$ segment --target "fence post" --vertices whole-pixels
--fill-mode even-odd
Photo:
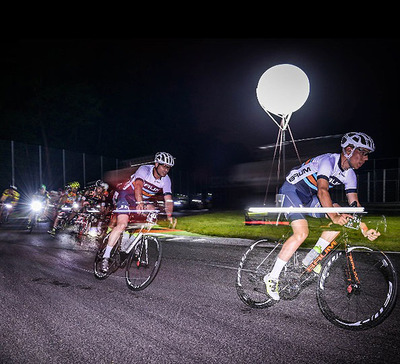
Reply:
[[[41,146],[40,144],[38,149],[39,157],[39,184],[41,187],[42,183],[42,161],[41,150]]]
[[[14,141],[11,141],[11,164],[12,168],[11,173],[11,183],[14,187],[15,185],[15,177],[14,154]]]
[[[396,188],[397,186],[396,191],[396,201],[399,202],[400,198],[399,193],[400,183],[399,185],[400,177],[400,158],[398,158],[397,171],[397,177],[398,175],[397,179]]]
[[[85,153],[83,153],[83,186],[86,187],[86,177],[85,162]]]
[[[375,169],[376,165],[376,161],[374,158],[373,163],[373,202],[376,202],[376,167]]]
[[[382,194],[383,192],[382,202],[385,202],[385,198],[386,186],[385,187],[386,183],[386,169],[383,169],[383,179],[382,181],[383,185],[382,189],[383,187]]]
[[[65,158],[65,149],[62,149],[62,153],[63,167],[63,184],[65,187],[66,183],[66,170],[65,161],[66,163]]]

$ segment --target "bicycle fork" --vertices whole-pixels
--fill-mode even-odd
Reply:
[[[353,257],[352,252],[346,252],[346,262],[347,264],[345,270],[347,285],[346,284],[346,289],[349,295],[353,293],[357,293],[359,291],[360,287],[360,282],[355,266]]]

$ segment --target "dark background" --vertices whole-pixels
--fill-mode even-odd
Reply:
[[[63,38],[55,39],[3,38],[1,42],[0,71],[0,120],[3,139],[125,159],[151,155],[164,149],[176,157],[176,169],[200,178],[226,174],[233,165],[261,158],[259,146],[276,142],[278,128],[259,105],[255,92],[259,78],[269,68],[277,64],[288,63],[298,66],[307,74],[310,82],[310,95],[302,108],[292,114],[290,125],[295,139],[341,134],[350,131],[364,131],[375,139],[377,149],[373,158],[397,157],[398,134],[396,128],[399,75],[399,38],[147,38],[135,39]]]

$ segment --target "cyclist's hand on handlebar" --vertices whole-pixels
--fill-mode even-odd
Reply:
[[[143,203],[142,202],[140,203],[136,203],[136,210],[143,211],[145,208]],[[138,213],[141,214],[141,212]]]
[[[177,219],[172,217],[173,216],[168,216],[167,218],[169,222],[172,229],[175,229],[177,223]]]
[[[380,232],[379,232],[374,229],[369,229],[367,230],[362,230],[362,234],[370,240],[370,241],[374,241],[377,237],[381,235]]]
[[[334,223],[342,226],[346,224],[352,217],[351,215],[347,214],[338,214],[332,217],[331,218],[332,222]]]

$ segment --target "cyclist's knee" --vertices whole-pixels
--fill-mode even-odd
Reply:
[[[120,232],[122,232],[126,229],[127,225],[128,224],[124,222],[121,222],[117,223],[117,224],[114,229]]]
[[[306,239],[308,236],[308,230],[304,231],[298,231],[293,233],[293,237],[299,242],[303,243]]]
[[[292,222],[291,226],[293,231],[293,236],[297,241],[301,243],[308,237],[309,231],[308,224],[306,220],[300,219]]]

